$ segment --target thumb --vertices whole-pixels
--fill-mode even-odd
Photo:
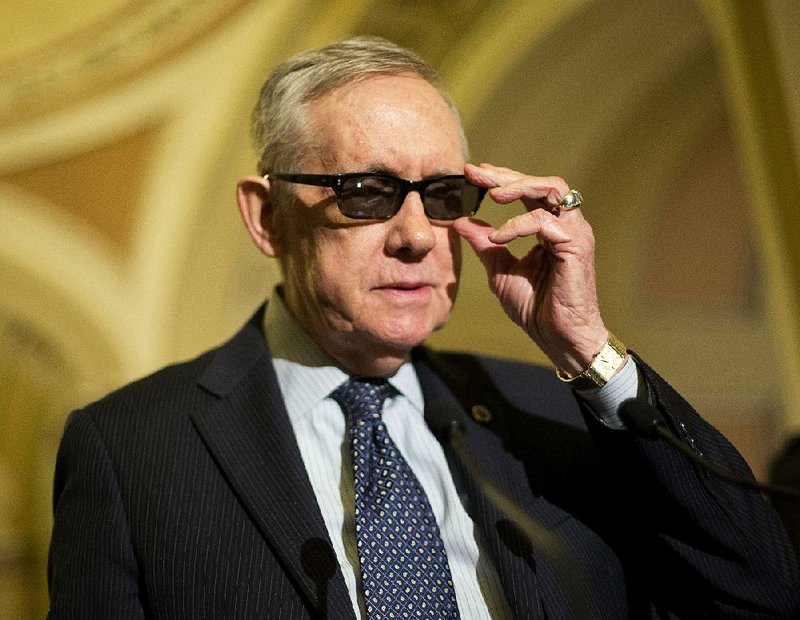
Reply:
[[[489,239],[489,235],[496,229],[484,221],[464,217],[455,221],[453,227],[460,236],[468,242],[484,266],[490,276],[509,270],[517,260],[505,246],[496,244]]]
[[[494,228],[484,221],[472,218],[463,217],[458,219],[453,223],[453,227],[459,235],[469,243],[478,256],[485,250],[490,247],[498,247],[489,238],[490,234],[494,232]]]

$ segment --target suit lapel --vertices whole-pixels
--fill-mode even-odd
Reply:
[[[320,615],[335,618],[353,618],[352,605],[313,492],[285,409],[261,327],[260,311],[232,340],[218,350],[199,382],[201,387],[217,397],[208,409],[193,413],[192,417],[196,427],[234,491],[276,554]]]
[[[415,364],[426,402],[441,398],[456,403],[465,432],[467,448],[479,464],[484,475],[528,514],[546,527],[562,517],[549,510],[549,505],[540,501],[532,494],[521,463],[517,462],[502,448],[503,430],[495,427],[502,424],[502,416],[493,415],[490,421],[478,422],[466,413],[476,406],[484,407],[480,412],[502,411],[502,403],[496,401],[481,388],[482,384],[477,376],[452,373],[439,357],[424,348],[415,351]],[[461,482],[469,498],[468,512],[482,532],[484,541],[493,560],[509,603],[517,616],[527,618],[544,618],[538,573],[537,554],[527,539],[470,478],[456,457],[451,445],[445,445],[444,449],[457,480]]]

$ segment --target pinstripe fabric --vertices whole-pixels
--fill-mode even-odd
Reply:
[[[444,359],[419,350],[416,365],[428,399],[442,397],[440,381],[447,383],[445,394],[456,392],[462,404],[481,403],[497,413],[489,424],[478,424],[465,415],[462,419],[472,453],[485,454],[500,450],[511,458],[480,460],[487,476],[547,528],[558,535],[575,562],[576,585],[596,618],[791,618],[800,617],[800,586],[797,563],[778,518],[757,493],[740,490],[709,478],[668,446],[607,429],[584,407],[581,415],[551,409],[549,389],[559,389],[535,370],[524,378],[502,362],[463,355]],[[483,524],[508,595],[520,617],[537,617],[536,591],[546,618],[573,618],[562,587],[564,577],[555,573],[547,558],[520,539],[477,489],[471,488],[473,518]],[[707,455],[742,475],[751,475],[740,454],[640,359],[635,356],[657,403],[677,431],[704,448]],[[522,412],[514,388],[520,382],[541,387],[542,392],[524,405],[537,415]],[[495,378],[493,387],[473,379],[485,373]],[[617,596],[621,582],[626,584],[626,596]],[[523,563],[535,568],[532,574],[520,569]],[[579,430],[588,423],[589,437]],[[521,477],[527,478],[527,485],[518,484]]]
[[[268,617],[307,618],[325,613],[330,618],[354,618],[341,577],[332,568],[324,525],[317,511],[291,432],[272,427],[271,417],[284,415],[281,400],[263,346],[239,348],[235,342],[215,355],[212,365],[206,357],[192,364],[169,369],[146,380],[147,389],[124,390],[71,417],[62,444],[57,476],[56,522],[51,553],[53,617],[106,618],[136,617],[119,605],[123,598],[147,617],[172,618]],[[128,520],[108,522],[102,514],[97,517],[108,529],[85,532],[79,525],[98,508],[112,508]],[[99,461],[109,474],[101,479],[109,490],[86,498],[98,482],[93,473]],[[109,587],[96,587],[97,576],[110,580]],[[181,403],[173,411],[165,411],[164,402]],[[111,547],[107,553],[97,548],[98,541]],[[117,554],[125,559],[123,568],[118,567]],[[120,491],[112,496],[115,481]]]
[[[333,389],[347,380],[347,374],[334,366],[332,362],[294,322],[279,297],[275,295],[265,314],[264,324],[278,381],[303,460],[356,613],[362,616],[363,600],[361,594],[358,556],[356,550],[353,481],[344,414],[337,403],[329,397]],[[512,617],[505,596],[487,549],[480,546],[473,523],[460,501],[441,448],[424,422],[424,400],[418,380],[411,364],[404,364],[389,381],[399,393],[385,404],[383,418],[389,431],[422,484],[440,526],[455,584],[459,608],[464,620],[503,619]]]
[[[51,618],[354,618],[352,604],[289,426],[260,325],[259,314],[228,344],[191,362],[163,370],[71,415],[58,455],[54,500],[55,520],[50,558]],[[434,355],[421,348],[414,353],[414,362],[426,400],[442,396],[460,403],[465,412],[478,403],[493,411],[491,422],[479,423],[464,415],[470,448],[488,475],[563,540],[589,578],[581,583],[597,619],[662,617],[789,618],[800,615],[798,570],[791,545],[776,516],[756,493],[735,489],[707,478],[668,448],[596,424],[547,370],[466,355]],[[467,497],[467,507],[494,559],[508,600],[517,617],[529,617],[541,607],[549,619],[569,618],[563,590],[547,558],[519,543],[477,490],[469,487],[456,466],[452,469]],[[642,362],[638,362],[657,403],[677,432],[682,433],[709,457],[741,473],[748,470],[737,453]]]

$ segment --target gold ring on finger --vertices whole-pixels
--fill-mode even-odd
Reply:
[[[578,208],[582,205],[583,201],[581,193],[577,190],[574,189],[569,191],[555,208],[556,212],[569,211]]]

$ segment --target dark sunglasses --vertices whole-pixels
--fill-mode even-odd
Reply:
[[[332,188],[336,196],[339,209],[344,216],[355,219],[389,219],[399,211],[409,192],[416,191],[420,194],[426,217],[437,220],[454,220],[461,217],[474,215],[488,189],[470,184],[463,175],[447,175],[416,181],[412,181],[381,173],[341,173],[331,175],[309,174],[266,174],[264,178],[302,184]]]

